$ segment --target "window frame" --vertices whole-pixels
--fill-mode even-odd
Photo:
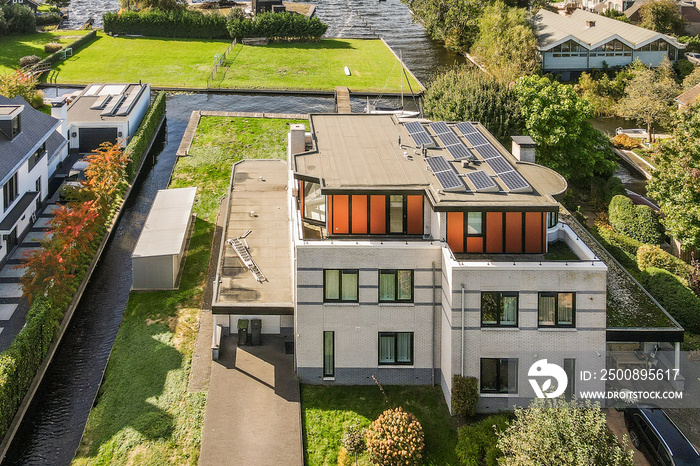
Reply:
[[[359,269],[341,269],[329,268],[327,269],[323,269],[323,303],[359,303]],[[343,286],[342,281],[343,273],[354,273],[356,276],[356,294],[357,298],[353,300],[345,299],[342,298],[343,292],[342,294]],[[326,292],[327,286],[326,271],[338,271],[339,273],[338,287],[339,287],[338,299],[327,298],[327,294]]]
[[[518,358],[480,358],[480,367],[479,390],[481,394],[518,394],[519,385],[518,381],[519,373],[519,363]],[[495,390],[485,389],[483,385],[484,363],[485,360],[496,361],[496,379],[498,387],[502,386],[501,367],[503,361],[507,361],[506,378],[512,363],[515,365],[515,379],[514,388],[511,390],[507,388],[503,390],[499,388]]]
[[[378,332],[377,349],[377,361],[379,366],[393,366],[397,365],[410,366],[414,365],[415,357],[414,351],[415,347],[415,343],[414,332]],[[397,336],[400,334],[406,334],[410,335],[410,361],[406,362],[398,362],[398,340]],[[394,358],[393,362],[381,362],[381,337],[393,336],[394,346]]]
[[[481,327],[484,328],[519,328],[519,292],[515,291],[481,291],[480,311]],[[484,323],[484,294],[499,294],[496,323]],[[516,307],[515,324],[505,324],[501,323],[501,317],[503,312],[502,299],[505,297],[516,297]]]
[[[413,269],[378,269],[378,303],[414,303],[415,287],[415,278]],[[411,295],[409,299],[399,299],[398,295],[399,285],[399,272],[410,272],[411,288]],[[381,286],[381,278],[382,274],[388,275],[393,273],[394,277],[394,299],[382,299]]]
[[[3,194],[3,204],[4,210],[9,209],[17,199],[19,197],[18,186],[18,176],[16,171],[8,180],[3,186],[2,190]],[[13,191],[10,196],[8,192],[11,188]]]
[[[551,292],[538,292],[538,328],[576,328],[576,292]],[[554,325],[544,324],[543,325],[540,317],[540,299],[543,297],[555,297],[555,308]],[[559,323],[559,294],[572,294],[572,320],[571,324],[563,324]]]
[[[335,376],[335,331],[323,331],[323,339],[322,343],[323,355],[323,363],[322,368],[323,378],[334,378]],[[332,367],[330,372],[327,372],[326,361],[326,336],[330,334],[331,344]]]

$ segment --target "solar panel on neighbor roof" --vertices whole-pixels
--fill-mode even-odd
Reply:
[[[458,161],[460,160],[469,159],[474,160],[475,158],[472,154],[467,147],[461,143],[453,145],[447,147],[448,152],[452,155],[453,159]]]
[[[435,143],[433,139],[420,122],[411,122],[403,124],[417,147],[424,145],[427,147],[431,147],[435,145]]]
[[[438,135],[438,137],[444,146],[459,144],[460,142],[459,138],[453,133],[450,131],[449,133],[445,133]]]
[[[502,180],[509,191],[519,191],[530,190],[531,188],[530,184],[516,171],[512,169],[512,171],[499,174],[499,178]]]
[[[448,126],[444,121],[440,121],[438,122],[433,122],[429,124],[430,128],[433,130],[436,135],[447,134],[452,133],[452,132]]]
[[[435,173],[435,175],[445,191],[452,191],[464,189],[464,185],[462,181],[453,170]]]
[[[456,128],[465,136],[468,134],[475,133],[479,131],[469,122],[468,122],[457,123]]]
[[[480,170],[474,172],[468,173],[467,176],[474,186],[477,192],[486,191],[493,191],[498,190],[498,186],[492,178],[487,175],[484,171]]]
[[[484,160],[487,160],[493,158],[499,158],[503,156],[493,145],[489,144],[479,146],[476,148]]]
[[[482,134],[477,132],[478,133],[473,133],[465,135],[465,137],[470,144],[475,147],[481,145],[488,144],[489,142]]]
[[[446,159],[442,156],[435,156],[433,157],[427,157],[426,160],[431,169],[434,173],[451,170],[452,168]]]
[[[514,167],[509,163],[507,161],[504,157],[496,157],[485,160],[486,162],[493,170],[497,174],[505,173],[514,170]]]

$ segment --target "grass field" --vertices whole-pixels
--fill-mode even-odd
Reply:
[[[379,40],[325,40],[315,43],[277,43],[264,46],[235,46],[211,87],[249,89],[333,90],[335,86],[346,86],[355,91],[398,92],[400,88],[400,65],[389,49]],[[200,40],[112,37],[99,34],[98,39],[72,57],[54,66],[54,71],[46,78],[49,82],[68,84],[86,84],[92,82],[131,82],[139,80],[164,87],[204,88],[214,64],[215,54],[224,52],[230,42],[215,40]],[[414,91],[419,91],[419,84],[411,77],[411,85]],[[343,69],[346,65],[351,69],[351,76],[346,76]],[[406,94],[410,90],[404,80]]]
[[[51,54],[44,52],[44,45],[49,42],[56,41],[66,45],[76,40],[90,31],[85,30],[73,31],[62,30],[58,31],[45,32],[28,35],[16,36],[0,36],[0,74],[11,72],[19,68],[19,59],[24,56],[29,55],[36,55],[43,58]]]
[[[242,119],[203,117],[189,157],[179,159],[172,176],[171,188],[194,186],[199,188],[195,210],[197,218],[179,291],[131,293],[96,404],[90,414],[83,439],[73,463],[77,465],[100,464],[137,464],[141,465],[186,464],[196,465],[198,460],[206,401],[206,393],[187,393],[187,386],[192,355],[198,327],[199,316],[219,201],[227,189],[232,164],[243,157],[284,158],[288,120]]]
[[[303,439],[308,466],[327,465],[335,465],[345,427],[354,423],[367,428],[386,408],[400,406],[417,417],[423,428],[425,436],[424,464],[446,466],[459,464],[455,451],[457,435],[440,387],[418,386],[384,386],[389,402],[388,404],[377,386],[319,386],[303,385],[301,392],[303,425],[305,434]],[[370,465],[368,455],[365,453],[359,457],[359,465]]]

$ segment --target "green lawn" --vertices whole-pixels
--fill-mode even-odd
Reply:
[[[388,404],[377,386],[321,386],[303,385],[301,392],[305,450],[308,465],[337,465],[337,456],[341,446],[341,439],[346,426],[356,423],[366,428],[381,412],[389,407],[400,406],[417,417],[423,428],[425,435],[425,449],[424,456],[425,464],[446,466],[459,464],[455,452],[457,435],[440,387],[420,386],[384,386],[389,403]],[[370,464],[366,452],[360,459],[360,463],[364,465]]]
[[[380,40],[325,40],[315,43],[276,43],[265,46],[235,46],[211,87],[254,89],[332,90],[336,86],[346,86],[355,91],[399,92],[400,88],[400,65],[389,49]],[[86,84],[92,82],[132,82],[138,80],[165,87],[204,88],[214,64],[214,54],[225,52],[229,41],[115,37],[99,34],[98,39],[65,61],[56,65],[47,80],[54,83],[73,84]],[[419,91],[419,84],[411,77],[413,91]],[[346,76],[343,69],[347,65],[351,70],[351,76]],[[409,86],[404,82],[406,93]]]
[[[16,70],[19,66],[19,59],[24,56],[29,55],[35,55],[44,58],[50,54],[44,52],[44,44],[54,41],[57,41],[66,45],[76,40],[91,31],[83,30],[79,30],[73,31],[63,30],[59,31],[44,32],[29,35],[13,36],[0,36],[0,74],[4,74]]]
[[[179,159],[173,172],[171,188],[194,186],[199,188],[195,210],[197,218],[179,290],[131,293],[96,404],[90,414],[84,436],[73,463],[77,465],[100,464],[137,464],[142,465],[185,464],[197,465],[198,461],[207,393],[187,393],[187,386],[193,349],[198,329],[199,316],[219,201],[227,189],[232,164],[243,157],[284,158],[288,120],[254,119],[203,117],[189,157]]]

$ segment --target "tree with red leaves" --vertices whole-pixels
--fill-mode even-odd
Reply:
[[[125,153],[118,143],[104,142],[91,154],[85,158],[89,165],[85,171],[86,180],[82,182],[84,188],[97,203],[97,209],[101,219],[105,220],[111,206],[127,185],[126,178],[126,167],[130,159],[129,154]]]

